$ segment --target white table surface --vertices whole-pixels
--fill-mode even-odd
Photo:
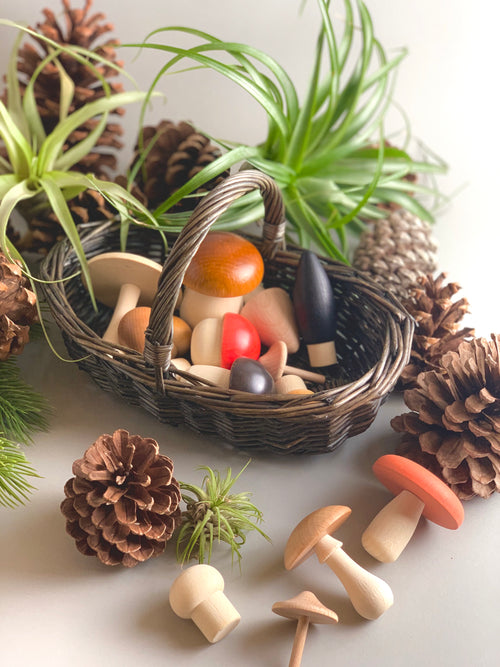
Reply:
[[[500,630],[498,570],[500,497],[466,502],[464,525],[457,531],[448,531],[422,520],[411,543],[395,564],[379,564],[361,549],[360,538],[365,526],[391,496],[371,474],[371,465],[380,454],[393,451],[398,438],[389,425],[391,417],[406,411],[400,395],[389,398],[368,431],[346,442],[338,451],[327,455],[278,457],[257,453],[234,491],[252,490],[254,503],[264,512],[264,530],[272,537],[272,545],[255,533],[249,534],[240,571],[222,546],[211,561],[225,577],[227,594],[242,616],[241,624],[219,644],[209,645],[191,622],[177,618],[168,605],[168,591],[179,570],[170,544],[165,554],[131,570],[107,567],[79,553],[65,530],[59,507],[72,464],[99,435],[120,428],[158,440],[162,452],[174,460],[176,478],[200,483],[199,465],[240,470],[249,456],[186,430],[161,424],[138,408],[132,408],[98,388],[76,365],[58,360],[42,342],[32,343],[20,359],[25,379],[46,395],[54,410],[49,432],[37,435],[27,455],[41,476],[31,502],[15,510],[0,509],[0,664],[9,667],[63,667],[194,666],[286,666],[293,641],[294,624],[271,613],[272,604],[308,588],[339,614],[339,625],[311,627],[302,660],[304,667],[340,664],[355,667],[471,666],[492,667],[499,664],[497,643]],[[492,87],[496,80],[497,19],[488,1],[422,0],[418,3],[373,0],[369,4],[379,37],[387,47],[407,45],[411,51],[398,80],[397,96],[410,114],[415,131],[453,167],[445,182],[448,193],[468,184],[437,222],[441,268],[461,284],[474,312],[467,320],[482,335],[500,331],[497,284],[499,234],[497,224],[498,156],[497,114]],[[136,3],[95,0],[94,9],[106,12],[123,41],[140,38],[159,24],[189,24],[264,47],[303,74],[299,48],[286,30],[300,26],[287,0],[258,0],[248,4],[221,1],[177,3],[149,0],[147,15]],[[331,503],[351,506],[352,516],[337,533],[349,555],[391,584],[395,605],[375,622],[357,616],[337,578],[326,568],[311,560],[289,573],[283,567],[283,550],[290,531],[308,512]],[[249,104],[235,96],[235,114],[221,113],[216,96],[204,99],[207,132],[236,134],[239,111]],[[161,116],[196,119],[192,86],[186,86],[186,97],[171,95]],[[2,15],[34,23],[44,2],[3,2]],[[246,138],[258,140],[262,118],[246,113]],[[305,16],[301,39],[311,45],[316,22]],[[279,18],[287,17],[284,30],[272,29]],[[7,31],[1,54],[5,56],[11,34]],[[53,327],[52,333],[61,354],[65,352]]]

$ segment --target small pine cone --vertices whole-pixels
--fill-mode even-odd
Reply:
[[[78,550],[85,555],[96,556],[105,564],[132,567],[143,561],[161,554],[180,520],[181,512],[179,506],[181,496],[179,484],[173,476],[173,461],[159,452],[158,444],[153,439],[132,435],[120,428],[111,435],[103,434],[91,445],[82,458],[73,463],[74,477],[68,480],[64,489],[66,498],[61,504],[61,510],[67,521],[66,528],[69,535],[75,539]]]
[[[28,281],[23,275],[19,264],[9,261],[4,254],[0,251],[0,361],[4,361],[11,355],[17,355],[23,351],[25,344],[29,342],[29,326],[38,320],[35,293],[28,288]]]
[[[411,289],[416,286],[418,276],[433,273],[436,268],[436,244],[432,237],[430,225],[402,208],[389,213],[389,217],[371,222],[369,228],[362,233],[353,258],[353,266],[360,271],[366,273],[369,277],[400,298],[407,298]]]
[[[409,364],[404,368],[400,378],[400,383],[405,389],[417,386],[416,380],[419,373],[430,370],[440,370],[442,357],[449,351],[456,351],[462,342],[471,340],[474,335],[474,329],[467,327],[460,329],[460,323],[466,313],[470,312],[468,301],[464,298],[453,301],[454,295],[462,288],[456,283],[446,282],[446,273],[441,273],[435,278],[431,275],[417,277],[418,286],[411,291],[409,298],[402,301],[403,305],[415,320],[416,324],[413,338]]]
[[[417,462],[432,471],[447,483],[460,499],[466,500],[476,496],[486,498],[496,491],[500,491],[500,335],[492,335],[490,341],[483,338],[461,343],[457,352],[448,352],[442,359],[443,372],[431,371],[420,374],[417,380],[417,388],[404,391],[404,399],[411,412],[396,417],[390,422],[393,428],[404,435],[397,449],[398,453]]]
[[[89,14],[92,0],[86,0],[84,9],[72,9],[69,0],[62,0],[64,24],[58,22],[53,10],[43,9],[45,20],[36,24],[34,31],[64,46],[80,46],[120,66],[124,63],[116,59],[115,47],[119,42],[115,39],[102,38],[113,29],[113,25],[103,22],[106,16],[102,13]],[[37,105],[45,132],[50,134],[60,121],[60,74],[55,62],[50,62],[42,70],[35,81],[34,90]],[[74,94],[68,113],[72,113],[85,105],[106,95],[101,79],[87,66],[66,53],[62,53],[57,57],[74,84]],[[92,172],[101,177],[116,167],[116,152],[124,146],[119,138],[124,132],[118,123],[108,123],[96,144],[98,150],[90,152],[83,160],[72,167],[75,171]],[[17,68],[21,94],[44,58],[52,47],[39,38],[29,37],[35,43],[27,42],[19,49]],[[92,119],[77,129],[69,136],[65,150],[82,141],[98,124],[98,119]],[[117,75],[117,70],[96,62],[95,67],[106,80],[112,93],[122,92],[123,86],[109,80]],[[123,115],[124,109],[117,109],[114,114]]]
[[[148,126],[143,129],[143,139],[144,149],[154,142],[136,176],[136,184],[147,200],[148,209],[152,210],[161,204],[191,178],[221,155],[219,148],[212,144],[208,138],[195,130],[193,126],[185,122],[176,124],[169,120],[163,120],[156,127]],[[212,189],[230,174],[227,170],[197,189],[195,193],[202,193]],[[199,201],[197,197],[184,199],[176,205],[175,210],[193,210]],[[141,152],[137,144],[132,165],[138,161]]]

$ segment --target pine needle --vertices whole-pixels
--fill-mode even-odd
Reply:
[[[27,460],[24,454],[15,443],[7,439],[0,434],[0,505],[12,508],[20,504],[24,504],[29,498],[29,493],[36,488],[28,482],[26,478],[31,477],[39,477]]]

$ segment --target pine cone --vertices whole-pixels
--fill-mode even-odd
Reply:
[[[46,21],[37,24],[35,30],[40,34],[64,46],[70,45],[83,47],[121,66],[121,62],[116,59],[115,47],[119,42],[115,39],[109,39],[103,42],[102,37],[113,30],[113,25],[103,22],[104,13],[88,14],[93,0],[86,0],[84,9],[71,9],[69,0],[62,0],[64,7],[64,18],[65,28],[58,22],[53,11],[49,9],[42,10]],[[54,62],[50,62],[43,68],[34,85],[35,98],[45,131],[48,135],[60,121],[60,74]],[[107,95],[101,81],[91,69],[76,60],[69,54],[62,53],[57,57],[75,85],[74,96],[68,112],[71,113],[89,103]],[[101,177],[107,174],[110,169],[116,169],[116,151],[122,148],[122,143],[118,138],[123,132],[119,124],[109,122],[96,144],[97,148],[71,168],[85,173],[92,172]],[[35,44],[27,42],[19,50],[17,69],[22,94],[27,84],[51,47],[40,39],[31,37]],[[92,119],[75,130],[69,137],[65,150],[82,141],[98,124],[98,119]],[[122,84],[113,83],[108,80],[117,75],[116,69],[96,63],[95,67],[107,81],[112,93],[122,92]],[[122,115],[125,110],[119,109],[112,113]]]
[[[444,480],[461,499],[469,499],[476,495],[486,498],[496,491],[500,491],[500,335],[491,335],[491,342],[483,338],[461,343],[457,352],[447,352],[442,359],[443,371],[429,371],[418,375],[417,388],[404,391],[405,404],[413,411],[394,418],[390,423],[396,431],[404,434],[397,451],[427,468]]]
[[[11,355],[17,355],[23,351],[25,344],[29,342],[29,333],[30,325],[38,320],[36,304],[36,294],[27,288],[28,281],[23,275],[19,264],[10,262],[4,254],[0,252],[0,361],[4,361]]]
[[[132,567],[145,560],[161,554],[180,519],[180,487],[173,475],[173,461],[159,452],[158,444],[153,439],[132,435],[120,429],[112,435],[102,434],[97,440],[73,466],[74,477],[68,480],[65,486],[66,499],[61,503],[61,511],[67,520],[66,527],[68,533],[75,539],[78,550],[85,555],[96,556],[105,564]]]
[[[146,197],[148,209],[152,210],[162,203],[192,177],[221,155],[221,151],[205,136],[197,131],[190,123],[182,122],[176,124],[169,120],[163,120],[156,127],[148,126],[143,129],[143,139],[144,149],[154,142],[136,176],[136,184]],[[195,191],[201,193],[212,189],[230,174],[228,170],[211,180]],[[195,197],[184,199],[176,205],[175,210],[193,210],[200,199]],[[137,144],[135,151],[132,167],[136,164],[141,152]]]
[[[432,275],[420,276],[416,280],[419,286],[412,290],[409,298],[402,301],[403,305],[416,321],[409,364],[404,368],[400,378],[400,384],[405,388],[415,387],[418,373],[430,370],[439,370],[441,366],[441,360],[444,354],[449,351],[456,351],[461,343],[472,338],[474,334],[474,329],[467,327],[459,329],[460,323],[465,314],[469,312],[469,302],[464,298],[453,301],[453,296],[462,288],[456,283],[445,283],[446,273],[441,273],[434,279]]]
[[[353,266],[364,273],[400,298],[407,298],[411,289],[416,286],[418,276],[433,273],[436,268],[436,244],[432,237],[430,226],[416,216],[401,208],[390,213],[389,217],[371,222],[369,227],[361,236],[353,258]]]

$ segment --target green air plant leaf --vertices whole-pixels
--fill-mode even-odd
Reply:
[[[201,171],[155,211],[155,216],[163,216],[163,223],[168,227],[176,217],[169,210],[181,197],[188,196],[219,173],[243,160],[274,178],[282,191],[291,232],[302,245],[316,244],[326,255],[348,262],[346,227],[358,234],[367,219],[384,215],[378,204],[389,202],[404,206],[426,220],[433,221],[433,213],[424,203],[423,196],[436,201],[442,198],[434,184],[420,183],[416,188],[409,174],[427,178],[446,171],[446,165],[434,156],[424,161],[414,160],[407,152],[388,145],[382,129],[387,110],[393,105],[393,91],[396,72],[407,52],[403,49],[390,59],[375,34],[372,19],[362,0],[315,0],[321,17],[313,67],[305,96],[299,96],[291,77],[272,57],[248,45],[220,39],[205,32],[178,26],[160,28],[150,33],[142,43],[122,46],[153,50],[167,57],[148,91],[148,97],[158,87],[163,76],[175,72],[187,76],[192,69],[210,69],[227,78],[248,93],[265,112],[268,122],[267,134],[255,148],[255,153],[242,157],[250,147],[243,144],[216,139],[229,152]],[[176,33],[198,41],[192,48],[183,48],[161,42],[160,38]],[[238,226],[240,209],[227,214],[224,223],[227,229]],[[345,20],[332,19],[333,7],[343,3]],[[404,148],[410,144],[409,126],[403,113],[405,124]],[[195,62],[196,68],[178,68],[186,60]],[[251,217],[258,215],[262,210],[253,208]]]
[[[219,473],[206,466],[199,468],[206,472],[201,487],[186,483],[180,482],[183,500],[186,504],[186,510],[182,513],[181,523],[177,538],[177,558],[182,564],[195,558],[201,563],[210,562],[215,541],[228,543],[233,559],[235,555],[240,563],[242,556],[240,550],[246,540],[246,533],[255,530],[269,541],[269,537],[256,525],[263,520],[262,514],[254,504],[250,502],[250,492],[230,493],[231,489],[248,465],[250,460],[234,478],[231,469],[227,469],[225,479]]]

